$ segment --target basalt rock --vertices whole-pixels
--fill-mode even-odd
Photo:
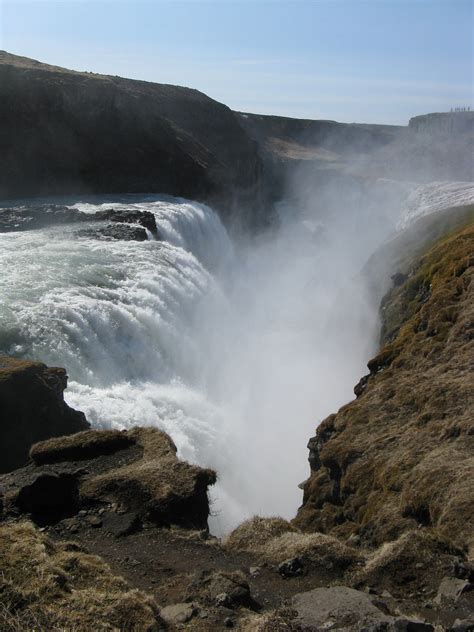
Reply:
[[[0,429],[0,472],[6,472],[23,465],[28,461],[28,454],[32,444],[45,439],[71,434],[88,429],[89,425],[83,413],[70,408],[64,401],[63,393],[67,386],[67,372],[61,368],[50,368],[39,362],[15,359],[5,356],[0,356],[0,408],[1,412]]]

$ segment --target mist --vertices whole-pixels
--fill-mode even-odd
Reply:
[[[161,428],[172,436],[181,458],[217,470],[218,482],[211,490],[211,532],[221,536],[253,514],[293,517],[303,497],[298,485],[309,475],[306,445],[320,421],[353,398],[353,387],[366,372],[366,364],[379,345],[378,304],[390,278],[374,279],[365,263],[395,232],[421,215],[437,209],[441,198],[445,207],[473,200],[473,186],[465,183],[437,183],[428,185],[351,174],[336,170],[315,170],[313,164],[302,163],[287,172],[284,195],[276,207],[278,218],[273,227],[257,235],[228,233],[216,211],[202,204],[168,196],[132,195],[69,200],[69,205],[91,214],[107,208],[153,211],[162,240],[141,242],[98,241],[73,225],[0,235],[2,275],[0,314],[2,351],[16,356],[37,358],[47,363],[67,367],[70,378],[65,400],[85,414],[94,427],[128,428],[139,424]]]

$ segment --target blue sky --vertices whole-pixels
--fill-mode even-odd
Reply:
[[[0,49],[49,63],[71,68],[194,87],[237,110],[311,118],[326,118],[348,122],[407,123],[410,117],[421,113],[449,110],[452,106],[473,106],[473,0],[311,0],[169,1],[113,0],[84,2],[80,0],[47,1],[0,0]]]

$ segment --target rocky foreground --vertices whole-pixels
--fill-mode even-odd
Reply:
[[[420,220],[405,242],[386,245],[383,259],[391,267],[393,284],[382,303],[382,347],[355,389],[358,398],[324,421],[309,444],[311,474],[305,485],[303,504],[292,523],[279,518],[252,518],[220,541],[208,534],[208,487],[215,483],[217,473],[179,461],[172,439],[157,429],[139,428],[126,432],[89,430],[83,415],[64,404],[65,371],[26,361],[0,358],[1,443],[0,598],[0,630],[7,632],[32,630],[71,631],[110,630],[146,631],[184,629],[204,631],[228,628],[265,632],[294,630],[365,632],[466,632],[474,629],[474,433],[472,376],[474,365],[474,239],[473,208],[463,208]],[[370,263],[380,274],[383,266],[377,258]]]

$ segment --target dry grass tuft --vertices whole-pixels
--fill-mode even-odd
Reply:
[[[159,621],[157,608],[152,599],[138,590],[131,590],[123,579],[113,575],[110,569],[99,557],[87,554],[66,543],[57,544],[41,534],[28,522],[0,525],[0,629],[4,632],[31,632],[41,630],[52,632],[97,632],[119,630],[130,632],[148,632]]]
[[[403,534],[396,540],[384,544],[370,555],[364,567],[356,572],[352,578],[354,584],[376,586],[379,590],[387,589],[395,595],[406,591],[408,584],[411,591],[431,583],[437,586],[441,578],[449,572],[452,566],[454,558],[463,557],[463,552],[432,530],[415,530]]]
[[[351,547],[334,537],[320,533],[308,534],[296,532],[288,532],[267,542],[261,549],[262,556],[267,562],[278,564],[287,559],[297,557],[308,564],[330,570],[344,571],[348,568],[363,561],[364,557],[360,551]]]
[[[198,529],[206,528],[209,509],[207,493],[208,486],[215,483],[216,475],[213,470],[201,468],[176,459],[176,447],[168,435],[153,428],[137,428],[127,433],[143,450],[141,457],[134,462],[85,479],[81,484],[80,492],[81,498],[87,502],[115,502],[127,510],[145,513],[146,517],[159,524],[174,524]]]
[[[278,517],[263,518],[255,515],[254,517],[242,523],[228,535],[225,544],[228,548],[236,550],[260,551],[266,543],[276,537],[288,532],[295,532],[296,530],[290,523],[282,518]]]
[[[85,460],[94,458],[102,455],[111,454],[119,450],[124,449],[136,443],[135,439],[131,437],[126,433],[115,430],[89,430],[72,435],[50,439],[33,445],[30,451],[30,458],[38,465],[66,461]]]

